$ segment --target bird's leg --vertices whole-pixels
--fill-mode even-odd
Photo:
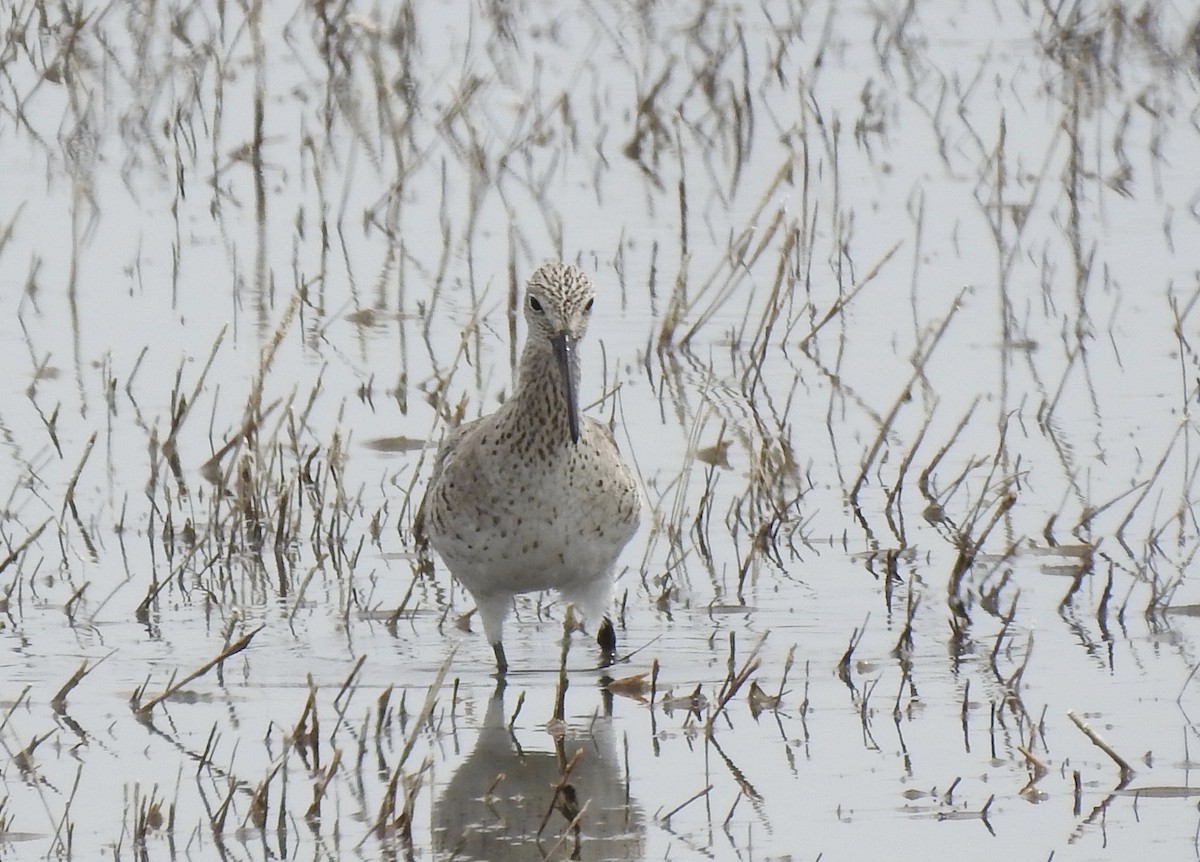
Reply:
[[[508,665],[503,646],[501,641],[498,640],[492,644],[497,663],[497,675],[501,678],[505,677],[508,669]]]
[[[605,616],[598,630],[597,640],[601,653],[600,666],[605,667],[610,666],[616,660],[616,649],[617,643],[615,629],[610,618]]]

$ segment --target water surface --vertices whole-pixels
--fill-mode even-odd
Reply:
[[[1193,763],[1198,596],[1189,574],[1196,551],[1196,297],[1196,22],[1170,5],[1085,4],[1072,10],[810,4],[571,5],[516,4],[217,6],[55,8],[18,1],[0,51],[0,475],[5,487],[0,737],[7,751],[0,830],[10,854],[361,858],[860,858],[886,841],[903,858],[1001,857],[1197,856]],[[451,422],[489,412],[508,393],[521,334],[513,303],[525,275],[555,257],[591,270],[601,289],[584,358],[584,392],[639,469],[651,515],[619,564],[621,679],[607,691],[587,638],[572,638],[562,720],[554,720],[564,610],[552,595],[519,600],[507,650],[514,671],[500,693],[468,599],[441,566],[422,572],[411,529],[436,443]],[[228,648],[245,647],[154,702]]]

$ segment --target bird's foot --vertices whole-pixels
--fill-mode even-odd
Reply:
[[[599,627],[596,640],[601,652],[600,667],[607,667],[613,664],[617,656],[616,650],[617,644],[615,629],[610,618],[606,616]]]
[[[496,641],[492,645],[497,664],[497,677],[503,680],[507,673],[508,665],[502,642]]]

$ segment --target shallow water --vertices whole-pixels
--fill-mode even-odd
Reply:
[[[18,1],[0,56],[0,441],[3,488],[0,740],[10,755],[0,799],[0,845],[9,856],[551,858],[859,858],[886,840],[898,858],[1093,858],[1200,856],[1193,776],[1199,598],[1193,585],[1196,359],[1196,23],[1165,4],[998,10],[793,4],[595,7],[544,3],[409,5],[392,15],[350,5],[94,7],[69,21],[62,10]],[[521,598],[509,628],[509,685],[496,692],[489,648],[462,618],[472,604],[441,567],[420,572],[411,521],[446,423],[490,411],[509,388],[520,332],[512,312],[516,287],[540,261],[558,256],[594,271],[601,292],[584,356],[584,390],[639,470],[652,515],[619,564],[621,677],[646,676],[606,689],[587,638],[571,639],[563,720],[553,722],[564,612],[553,596]],[[245,648],[153,701],[246,637]],[[56,694],[85,662],[87,674],[56,703]]]

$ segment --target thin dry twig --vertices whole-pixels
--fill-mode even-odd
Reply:
[[[217,656],[177,682],[172,682],[163,693],[144,704],[135,702],[135,709],[140,716],[147,717],[155,706],[177,693],[184,686],[203,675],[229,658],[239,653],[248,647],[253,639],[265,626],[261,625],[236,642],[228,646]]]
[[[1136,773],[1131,766],[1108,742],[1089,726],[1072,710],[1068,710],[1067,714],[1071,721],[1098,747],[1113,760],[1120,770],[1121,774],[1121,779],[1118,787],[1125,787]]]

